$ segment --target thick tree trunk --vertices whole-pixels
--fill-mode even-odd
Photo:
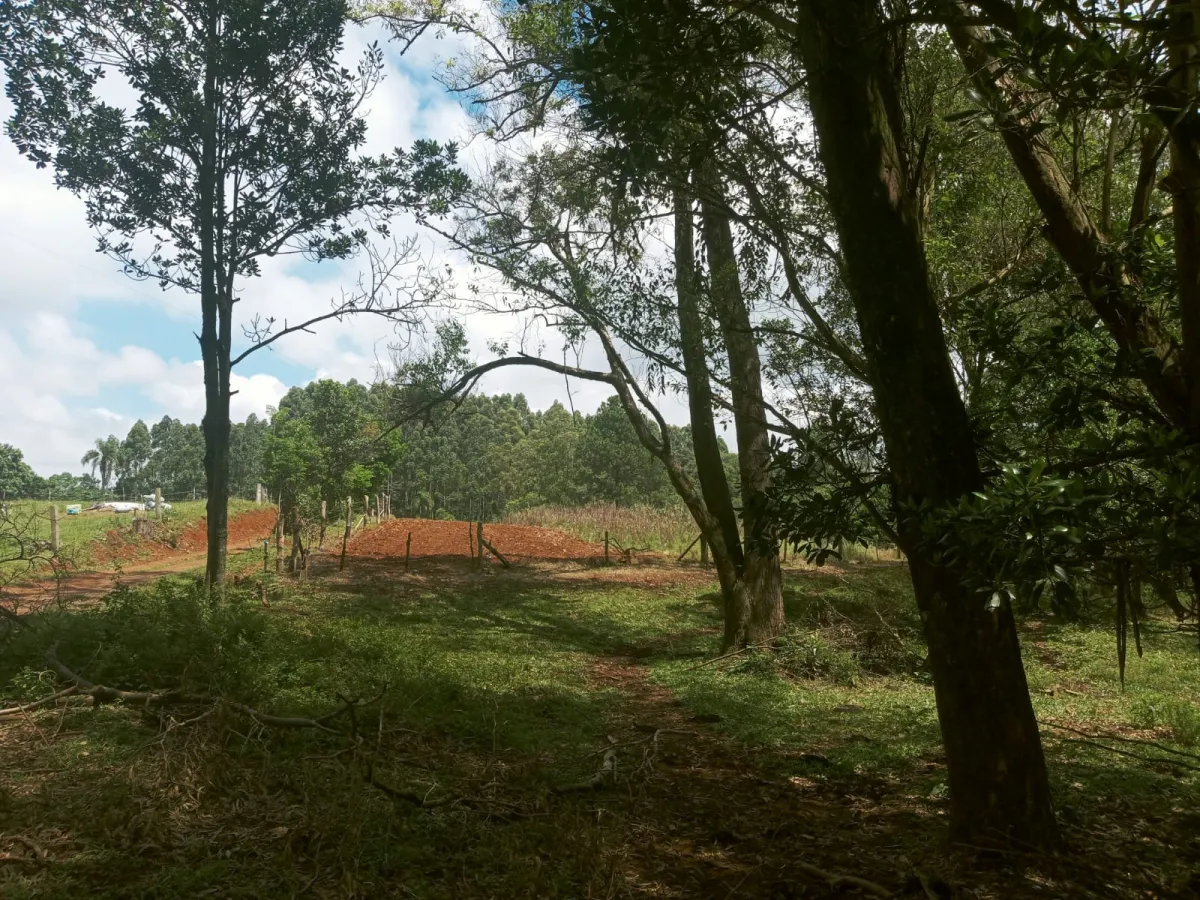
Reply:
[[[1171,171],[1167,181],[1173,197],[1173,217],[1184,372],[1188,387],[1188,414],[1193,435],[1200,435],[1200,121],[1194,106],[1200,71],[1200,19],[1193,0],[1169,0],[1170,31],[1167,46],[1172,77],[1170,85],[1171,102],[1162,115],[1170,123]]]
[[[737,437],[744,537],[742,579],[746,595],[744,604],[734,604],[727,608],[725,641],[727,649],[768,640],[779,634],[785,626],[778,542],[764,513],[771,484],[771,454],[757,344],[741,284],[733,237],[723,187],[711,164],[704,164],[697,173],[697,183],[701,199],[703,231],[708,254],[712,303],[723,337],[730,368],[730,391]]]
[[[845,263],[846,278],[858,319],[901,517],[901,533],[924,626],[948,768],[952,835],[975,842],[1010,838],[1036,846],[1053,842],[1056,829],[1043,753],[1022,664],[1015,623],[1008,605],[990,608],[983,597],[966,589],[958,572],[927,557],[915,512],[923,504],[942,507],[983,486],[966,412],[955,383],[920,238],[919,217],[906,181],[897,84],[877,0],[808,0],[802,4],[796,36],[807,70],[810,101]]]

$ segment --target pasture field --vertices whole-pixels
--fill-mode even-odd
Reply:
[[[97,560],[97,549],[106,543],[109,532],[131,533],[134,514],[99,510],[89,511],[86,503],[81,504],[85,510],[78,515],[68,516],[65,509],[70,505],[76,505],[76,501],[40,501],[21,500],[7,502],[11,515],[30,522],[30,535],[38,540],[49,541],[51,536],[51,506],[58,507],[61,551],[60,557],[74,568],[87,568],[109,562],[103,555]],[[199,522],[206,516],[206,500],[172,502],[170,511],[164,510],[166,517],[166,529],[170,532],[179,532]],[[253,501],[230,500],[230,517],[254,509]],[[152,510],[148,514],[152,519],[154,515]]]
[[[1195,638],[1160,620],[1146,623],[1143,658],[1132,654],[1122,688],[1109,623],[1035,618],[1023,627],[1025,658],[1070,854],[981,858],[976,848],[945,845],[945,767],[916,615],[903,566],[887,562],[786,570],[789,630],[773,650],[717,659],[720,619],[710,570],[658,562],[606,568],[571,559],[473,571],[468,560],[426,556],[405,573],[401,559],[362,552],[342,572],[332,554],[316,556],[309,582],[258,574],[215,604],[187,576],[110,594],[99,607],[51,612],[3,633],[0,691],[6,707],[35,701],[69,684],[47,655],[89,681],[138,692],[177,689],[193,696],[176,703],[75,706],[70,698],[0,719],[2,846],[0,892],[6,899],[91,897],[748,898],[867,896],[846,888],[831,892],[815,872],[855,876],[902,896],[915,885],[965,898],[1186,896],[1200,851],[1200,721],[1194,701],[1200,690]],[[355,700],[353,708],[314,727],[280,727],[267,715],[318,718]]]

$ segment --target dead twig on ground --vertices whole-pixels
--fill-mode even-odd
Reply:
[[[33,857],[4,853],[0,854],[0,863],[27,863],[40,864],[48,861],[48,856],[45,850],[30,838],[21,834],[14,834],[9,839],[24,846],[32,853]]]
[[[857,876],[832,873],[813,865],[801,862],[794,863],[799,869],[807,874],[825,881],[831,891],[836,891],[845,887],[853,887],[880,898],[893,898],[895,893],[879,884]]]
[[[771,641],[755,644],[751,644],[734,651],[704,661],[685,670],[689,672],[732,658],[752,650],[768,649],[771,645]]]
[[[334,734],[343,733],[330,727],[328,723],[348,713],[352,713],[361,703],[357,700],[343,699],[342,706],[319,718],[281,716],[265,713],[246,704],[219,697],[190,694],[177,690],[128,691],[91,682],[70,669],[58,659],[54,646],[47,651],[46,659],[53,670],[63,679],[71,683],[69,687],[32,703],[0,710],[0,718],[21,715],[71,697],[90,698],[95,706],[107,703],[120,703],[144,708],[169,704],[213,707],[206,712],[173,726],[177,727],[199,721],[221,707],[244,715],[260,726],[290,729],[311,728]],[[382,692],[365,703],[369,705],[378,701],[386,690],[386,684]]]
[[[1095,734],[1051,721],[1044,721],[1043,724],[1055,728],[1093,740],[1110,740],[1123,743],[1146,746],[1191,760],[1200,762],[1200,755],[1173,748],[1158,742],[1137,738],[1133,738],[1107,733]]]

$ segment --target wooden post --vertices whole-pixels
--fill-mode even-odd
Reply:
[[[326,533],[327,519],[327,502],[323,500],[321,504],[321,523],[320,527],[318,547],[323,550],[323,547]]]
[[[363,499],[364,519],[369,520],[370,513],[369,500],[368,496],[364,494]]]
[[[60,548],[60,536],[59,515],[57,505],[53,504],[50,509],[51,529],[51,549],[56,555]]]
[[[256,483],[256,499],[255,501],[256,505],[261,506],[263,502],[263,487],[261,483]]]
[[[375,519],[377,526],[381,521],[382,511],[381,496],[380,494],[375,494]]]
[[[474,561],[476,554],[474,538],[475,536],[475,526],[468,522],[468,539],[469,555]]]
[[[277,513],[277,520],[275,530],[275,569],[277,573],[282,572],[282,548],[283,532],[282,509]]]
[[[604,534],[604,563],[606,566],[610,565],[609,534],[607,529]]]
[[[706,537],[702,534],[700,538],[700,558],[702,566],[707,567],[709,563],[709,549]]]
[[[477,522],[476,544],[477,554],[477,567],[482,571],[484,562],[483,531],[483,523],[481,520]]]
[[[405,571],[408,572],[410,565],[410,556],[412,535],[409,531],[406,542],[405,565]]]
[[[269,539],[264,538],[262,541],[263,547],[263,570],[265,574],[268,571],[269,561]]]
[[[156,520],[161,521],[163,517],[162,514],[162,495],[161,488],[155,488],[155,500]]]
[[[352,510],[352,502],[350,498],[347,498],[346,511],[346,522],[343,540],[340,563],[340,570],[345,568],[348,541],[351,535],[353,511]]]
[[[300,556],[303,550],[300,532],[300,513],[298,504],[294,504],[289,529],[292,539],[289,563],[289,572],[294,575],[299,574],[300,564]]]
[[[511,564],[495,546],[485,539],[483,539],[483,544],[502,565],[506,569],[510,568]]]

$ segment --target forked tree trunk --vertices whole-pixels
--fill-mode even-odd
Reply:
[[[901,534],[924,627],[947,762],[952,835],[974,842],[1012,839],[1039,847],[1055,841],[1056,827],[1041,742],[1026,683],[1013,616],[1007,603],[990,609],[985,597],[964,588],[960,572],[928,558],[915,511],[923,504],[941,508],[984,486],[965,409],[956,387],[920,238],[919,216],[906,183],[902,125],[894,64],[877,0],[805,0],[794,35],[806,68],[811,107],[841,246],[846,280],[856,311],[901,516]]]
[[[749,311],[741,285],[734,240],[723,187],[710,162],[703,164],[696,174],[701,201],[703,230],[708,255],[712,305],[719,323],[729,363],[731,400],[738,443],[738,459],[741,484],[744,560],[741,575],[746,597],[727,611],[725,643],[726,649],[769,641],[785,628],[778,541],[765,514],[767,497],[771,487],[771,452],[762,387],[761,364]]]

